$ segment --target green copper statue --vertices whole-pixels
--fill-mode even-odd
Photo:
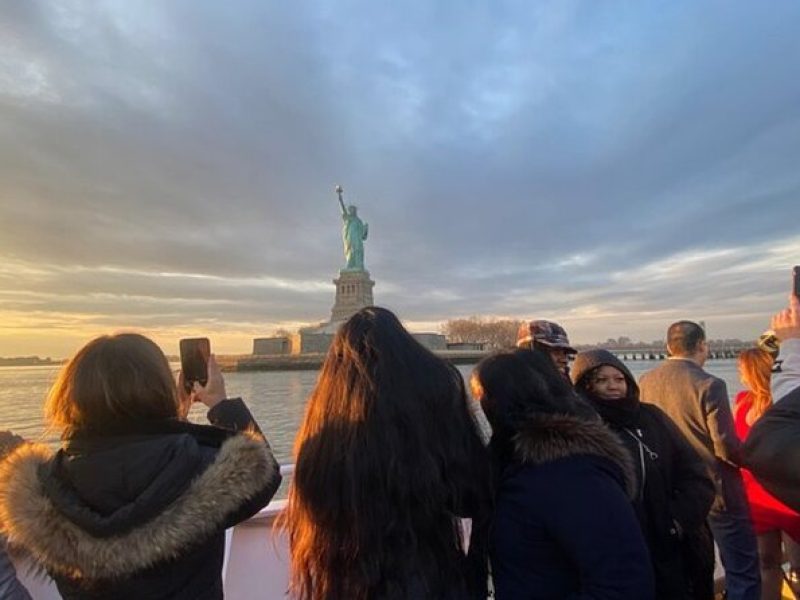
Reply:
[[[367,239],[368,233],[368,224],[362,221],[357,214],[357,207],[353,205],[345,206],[342,198],[343,190],[342,186],[336,186],[335,190],[337,194],[343,221],[342,235],[346,262],[345,271],[364,271],[364,246],[363,242]]]

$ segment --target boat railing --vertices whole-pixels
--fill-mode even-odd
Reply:
[[[226,542],[222,573],[226,600],[249,600],[253,598],[261,598],[265,600],[285,599],[289,581],[289,562],[288,541],[282,529],[274,527],[275,521],[287,505],[286,499],[274,500],[249,519],[226,531]],[[60,600],[60,596],[51,580],[36,574],[25,561],[16,561],[19,576],[35,600]],[[715,586],[718,593],[724,586],[724,574],[717,555]],[[280,466],[282,477],[290,477],[294,472],[294,464]],[[463,532],[468,540],[468,531]]]

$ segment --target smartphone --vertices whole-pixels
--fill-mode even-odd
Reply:
[[[191,392],[195,381],[205,386],[208,379],[208,371],[207,366],[210,353],[210,342],[208,338],[188,338],[180,340],[181,369],[183,374],[184,386],[187,392]]]
[[[800,300],[800,266],[793,266],[793,294]]]

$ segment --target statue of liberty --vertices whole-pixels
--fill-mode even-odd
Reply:
[[[364,246],[363,242],[367,239],[368,233],[368,224],[362,221],[357,214],[357,207],[353,205],[345,206],[342,198],[343,190],[342,186],[336,186],[335,190],[337,194],[343,220],[342,235],[346,262],[345,271],[364,271]]]

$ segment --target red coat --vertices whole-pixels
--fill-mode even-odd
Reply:
[[[794,511],[766,491],[758,482],[749,470],[742,468],[741,471],[755,531],[757,535],[776,530],[784,531],[796,541],[800,542],[800,514]],[[747,422],[746,417],[752,403],[750,391],[742,391],[735,398],[735,426],[738,437],[744,442],[749,434],[751,427]]]

